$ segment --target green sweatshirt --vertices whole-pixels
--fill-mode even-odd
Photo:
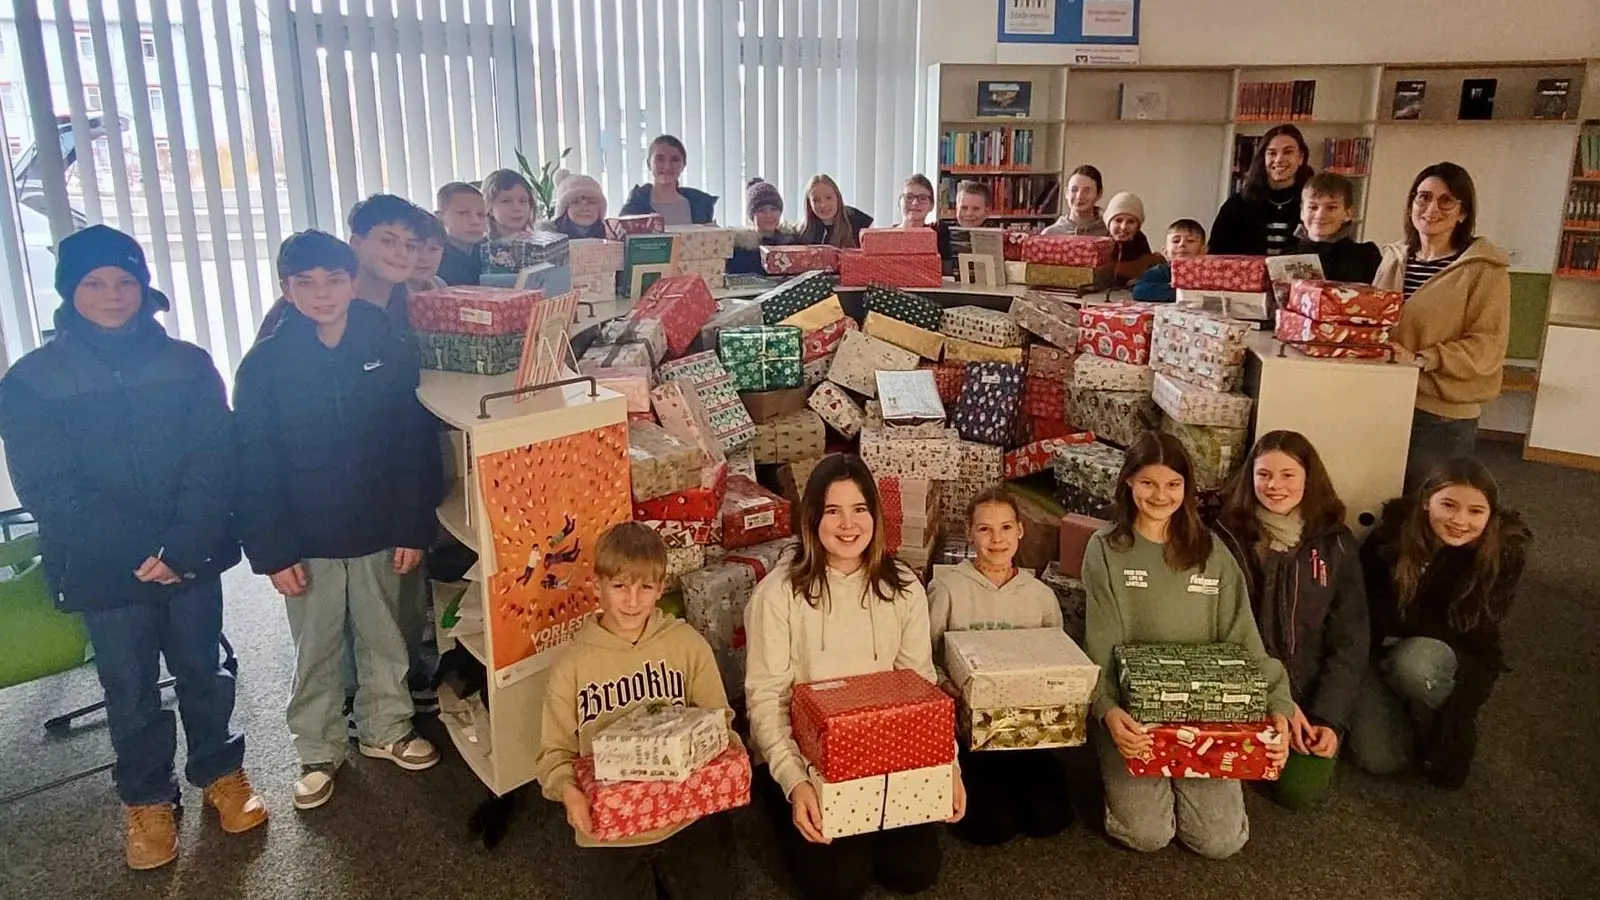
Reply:
[[[1120,702],[1114,648],[1124,644],[1161,643],[1199,644],[1228,642],[1242,645],[1255,657],[1269,685],[1268,708],[1273,714],[1292,715],[1293,705],[1283,664],[1266,653],[1249,603],[1243,573],[1222,541],[1214,539],[1211,554],[1201,571],[1174,572],[1164,561],[1163,546],[1135,533],[1133,547],[1123,552],[1109,546],[1109,529],[1090,537],[1083,562],[1083,579],[1087,593],[1086,653],[1101,669],[1091,708],[1096,722]]]

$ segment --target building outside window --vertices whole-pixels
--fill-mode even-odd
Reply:
[[[150,87],[148,91],[149,105],[152,113],[159,113],[164,111],[164,97],[161,88],[157,87]]]
[[[102,110],[102,99],[100,89],[98,85],[84,85],[84,101],[87,112],[98,112]]]

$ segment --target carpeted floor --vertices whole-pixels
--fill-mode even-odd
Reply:
[[[1600,584],[1600,476],[1524,463],[1506,446],[1485,448],[1510,503],[1524,510],[1537,534],[1535,553],[1507,631],[1512,671],[1503,678],[1483,717],[1482,751],[1469,786],[1457,793],[1440,793],[1413,777],[1374,779],[1345,767],[1332,803],[1317,815],[1292,815],[1251,794],[1252,841],[1236,859],[1210,863],[1175,847],[1147,856],[1115,847],[1101,833],[1092,783],[1084,788],[1078,824],[1057,840],[1021,840],[998,850],[973,850],[947,840],[945,869],[931,897],[1228,898],[1541,898],[1592,897],[1600,880],[1600,769],[1588,761],[1600,712],[1600,652],[1596,648],[1596,584]],[[282,718],[292,657],[280,603],[266,582],[238,568],[227,576],[227,630],[243,661],[235,721],[249,736],[248,768],[273,808],[273,821],[252,835],[226,836],[200,808],[198,791],[186,786],[181,859],[162,871],[134,874],[123,867],[120,811],[105,773],[0,808],[0,898],[331,898],[460,897],[538,900],[579,896],[572,882],[576,850],[557,806],[537,799],[525,807],[502,846],[489,853],[469,839],[464,823],[485,792],[443,739],[447,760],[433,770],[415,774],[359,757],[342,775],[331,804],[305,815],[292,810],[287,793],[297,768]],[[87,718],[68,738],[48,738],[39,725],[48,715],[98,698],[91,668],[0,692],[0,797],[111,759],[102,717]],[[749,898],[790,897],[763,816],[748,808],[735,814],[744,851],[737,860]]]

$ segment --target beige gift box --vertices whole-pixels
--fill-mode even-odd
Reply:
[[[830,382],[824,382],[813,391],[807,402],[808,406],[818,414],[826,424],[831,426],[846,437],[854,437],[859,431],[864,421],[865,413],[859,403],[844,389]]]
[[[846,334],[828,371],[828,380],[868,397],[877,397],[876,371],[880,370],[907,371],[917,368],[919,355],[863,333],[853,331]]]
[[[944,640],[945,669],[951,681],[962,691],[963,698],[972,709],[1057,706],[1087,703],[1099,676],[1099,667],[1059,628],[1018,629],[946,632]]]
[[[1076,388],[1112,391],[1134,391],[1147,392],[1153,389],[1155,372],[1149,366],[1127,363],[1087,353],[1076,357],[1073,362],[1072,385]]]
[[[1024,354],[1022,347],[992,347],[954,337],[946,336],[944,358],[946,362],[1000,362],[1016,364],[1022,363]]]
[[[877,338],[930,360],[938,360],[944,345],[945,336],[870,310],[866,315],[864,329],[867,335]]]
[[[880,429],[863,428],[859,454],[876,478],[895,477],[948,481],[959,477],[961,466],[961,444],[958,433],[953,429],[945,429],[943,436],[935,438],[891,439]]]
[[[675,260],[681,264],[687,261],[722,261],[732,257],[738,229],[707,225],[679,225],[667,227],[666,232],[677,236],[677,251]]]
[[[1019,347],[1024,343],[1022,330],[1016,321],[1007,313],[978,306],[961,306],[946,309],[941,320],[940,331],[946,335],[988,346],[1000,348]]]
[[[752,446],[756,463],[781,463],[821,456],[825,448],[824,424],[820,416],[811,409],[804,409],[756,426],[756,434]]]
[[[1172,377],[1163,373],[1157,373],[1152,394],[1155,403],[1174,420],[1184,424],[1241,428],[1249,427],[1253,400],[1247,395],[1235,393],[1220,393]]]

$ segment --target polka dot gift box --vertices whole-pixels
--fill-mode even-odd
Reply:
[[[795,739],[803,755],[825,780],[831,783],[951,763],[955,753],[954,702],[949,696],[912,670],[896,669],[889,671],[796,685],[791,698],[791,722]]]
[[[1097,236],[1033,234],[1026,237],[1022,242],[1021,257],[1023,262],[1062,266],[1098,267],[1114,262],[1115,242],[1109,237]]]
[[[824,778],[813,768],[808,768],[808,778],[817,792],[822,814],[823,834],[830,839],[948,819],[953,812],[954,766],[945,764],[835,783]]]
[[[1149,359],[1155,304],[1129,302],[1086,306],[1081,311],[1081,324],[1078,341],[1078,351],[1136,365],[1147,365]]]

